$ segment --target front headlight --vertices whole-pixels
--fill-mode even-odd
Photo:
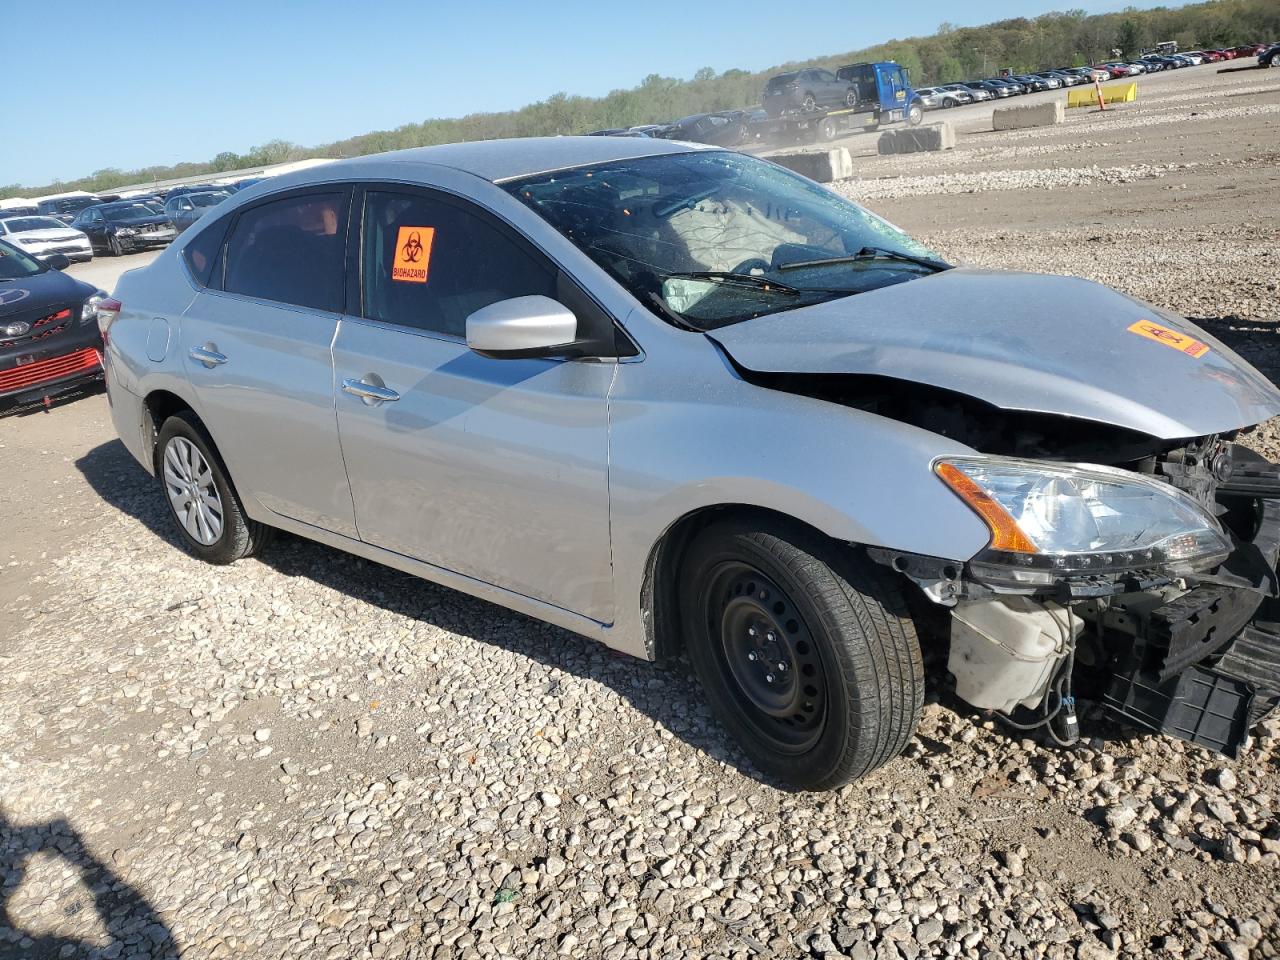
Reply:
[[[1020,586],[1048,585],[1066,576],[1121,573],[1141,569],[1159,569],[1163,574],[1184,575],[1218,565],[1233,548],[1216,519],[1188,495],[1166,483],[1116,468],[991,457],[987,458],[948,458],[935,463],[936,474],[985,522],[993,535],[988,547],[970,562],[974,576],[986,582]]]
[[[115,231],[117,236],[132,236],[138,232],[137,228],[121,227]]]
[[[80,318],[82,324],[91,322],[96,320],[98,315],[98,304],[106,298],[107,294],[104,290],[99,290],[87,299],[82,306]]]

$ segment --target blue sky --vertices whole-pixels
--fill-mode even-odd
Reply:
[[[364,0],[227,0],[214,4],[148,0],[29,2],[0,0],[0,35],[6,36],[5,76],[18,85],[7,99],[0,145],[0,183],[41,184],[81,176],[98,169],[206,160],[222,150],[242,151],[276,137],[308,146],[432,117],[514,108],[561,91],[592,96],[635,84],[650,73],[689,78],[699,67],[761,69],[784,61],[849,50],[896,37],[931,33],[943,20],[964,26],[1078,6],[1097,12],[1120,9],[1134,0],[995,0],[822,3],[802,9],[791,0],[640,0],[584,0],[444,2]]]

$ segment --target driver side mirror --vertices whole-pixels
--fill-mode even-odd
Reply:
[[[507,299],[493,303],[470,314],[466,320],[466,341],[469,348],[477,354],[494,359],[512,359],[546,357],[573,357],[585,355],[588,344],[578,340],[578,319],[568,307],[546,296],[534,295]]]
[[[46,262],[52,269],[61,271],[70,266],[71,262],[69,258],[65,255],[60,253],[55,253],[48,258]]]

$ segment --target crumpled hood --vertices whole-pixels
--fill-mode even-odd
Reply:
[[[1055,414],[1115,425],[1164,439],[1186,438],[1248,427],[1280,412],[1280,391],[1251,365],[1189,321],[1090,281],[1070,277],[958,268],[853,296],[722,327],[708,334],[743,368],[764,373],[868,374],[921,383],[969,395],[1004,409]],[[1191,336],[1198,344],[1181,343],[1160,329]],[[1129,330],[1144,320],[1146,335]]]

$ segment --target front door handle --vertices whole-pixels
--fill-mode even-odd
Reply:
[[[365,380],[352,378],[342,380],[342,388],[344,392],[361,398],[366,405],[374,405],[378,403],[395,401],[400,399],[400,394],[382,384],[371,383]]]
[[[202,347],[193,347],[189,352],[189,357],[210,369],[218,365],[224,364],[229,360],[226,356],[215,349],[213,344],[207,344]]]

